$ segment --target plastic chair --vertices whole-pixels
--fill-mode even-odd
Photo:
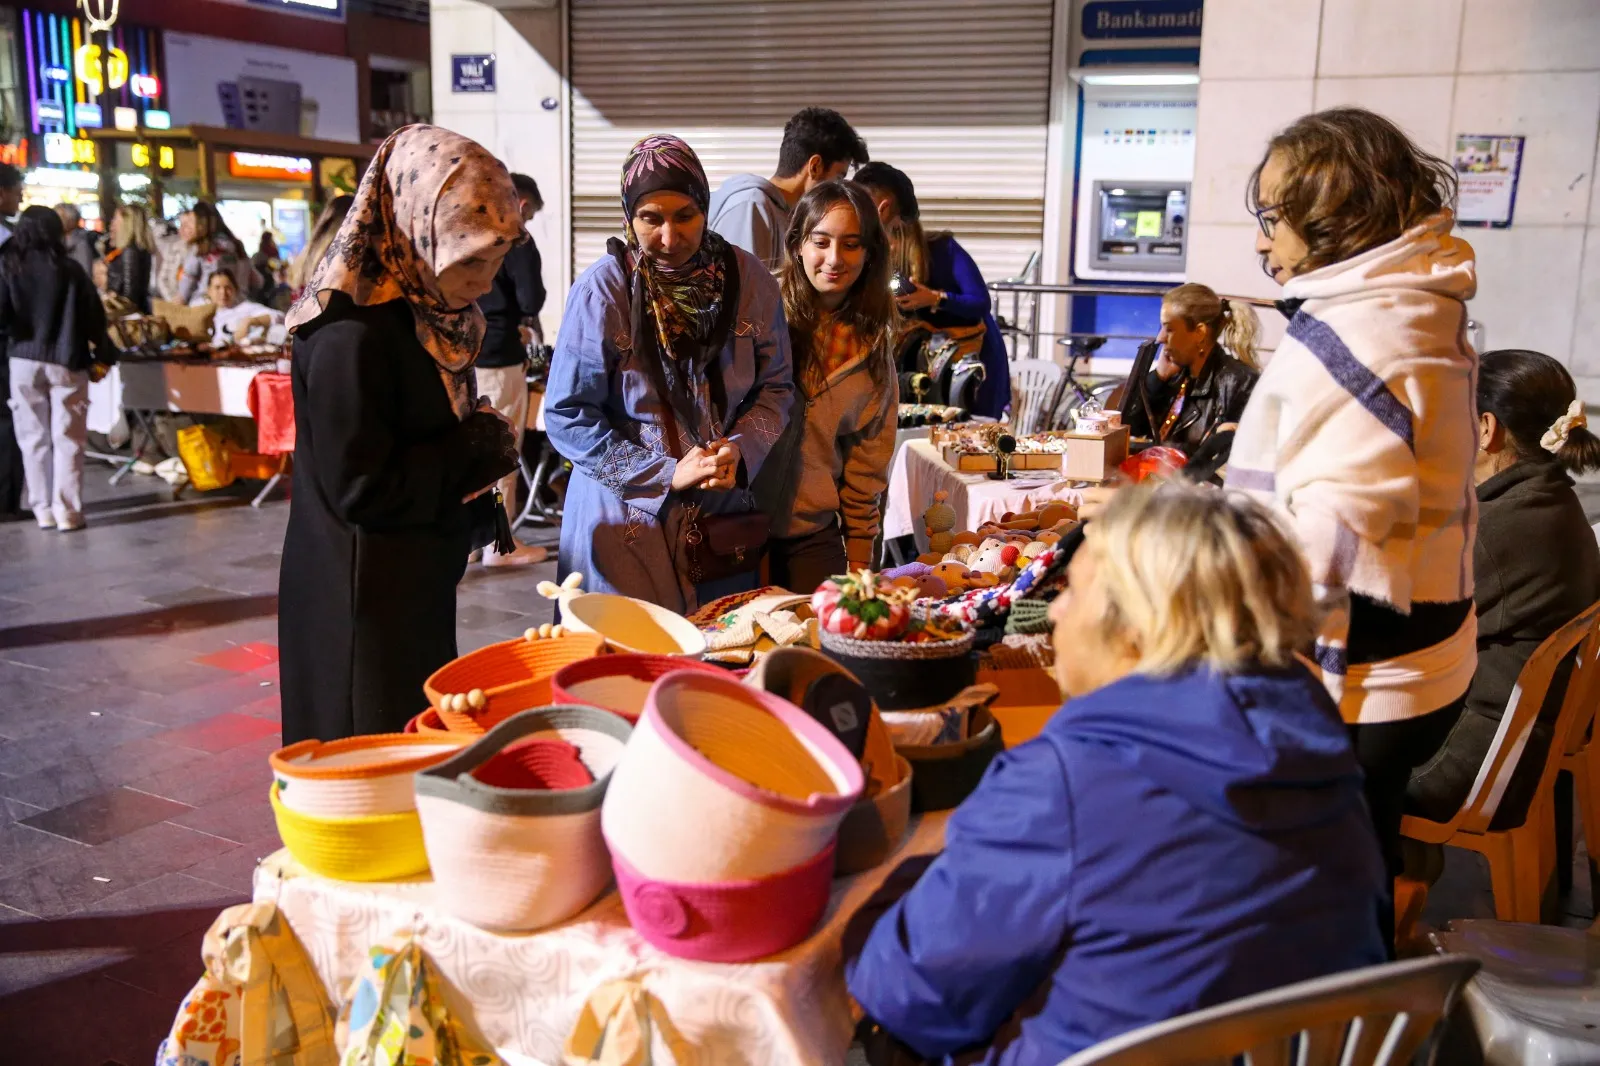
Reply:
[[[1539,922],[1545,875],[1554,868],[1555,840],[1553,788],[1556,771],[1594,715],[1595,700],[1600,696],[1600,670],[1595,659],[1600,646],[1600,605],[1598,601],[1545,640],[1528,659],[1515,685],[1498,730],[1465,803],[1449,822],[1435,822],[1414,815],[1402,819],[1401,834],[1417,841],[1467,848],[1483,854],[1489,863],[1496,916],[1502,921]],[[1555,724],[1550,749],[1525,821],[1517,828],[1498,830],[1489,828],[1512,779],[1558,666],[1577,647],[1578,653]]]
[[[1229,1066],[1240,1057],[1249,1066],[1296,1063],[1305,1066],[1398,1066],[1409,1063],[1452,1007],[1461,988],[1479,967],[1478,960],[1462,956],[1439,956],[1364,968],[1295,984],[1151,1025],[1103,1042],[1069,1058],[1060,1066]]]
[[[1579,710],[1579,720],[1574,722],[1568,746],[1558,768],[1572,775],[1574,804],[1581,817],[1590,871],[1591,909],[1600,914],[1600,868],[1596,865],[1600,854],[1600,745],[1594,740],[1593,729],[1597,708],[1592,700]],[[1570,849],[1562,847],[1558,838],[1557,859],[1569,854]]]
[[[1012,365],[1012,387],[1013,395],[1011,425],[1015,434],[1031,434],[1045,428],[1056,404],[1064,374],[1063,368],[1057,363],[1045,360],[1032,359],[1016,361]]]
[[[1462,994],[1459,1034],[1472,1033],[1478,1058],[1470,1058],[1471,1047],[1462,1047],[1463,1061],[1481,1061],[1486,1066],[1521,1066],[1527,1062],[1550,1066],[1584,1066],[1600,1061],[1600,929],[1585,930],[1474,919],[1456,919],[1430,937],[1435,951],[1478,959],[1483,967]]]

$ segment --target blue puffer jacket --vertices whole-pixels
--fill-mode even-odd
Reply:
[[[1167,679],[1131,676],[1063,706],[1038,738],[1002,755],[948,824],[945,852],[875,926],[860,955],[847,964],[848,989],[872,1019],[927,1058],[990,1044],[983,1061],[1011,1066],[1052,1066],[1076,1051],[1133,1028],[1283,985],[1386,960],[1377,917],[1386,900],[1382,862],[1362,797],[1362,778],[1337,712],[1319,682],[1298,669],[1229,676],[1202,669]]]

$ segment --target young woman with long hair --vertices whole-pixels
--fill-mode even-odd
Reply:
[[[907,174],[883,162],[872,162],[860,167],[853,180],[867,189],[890,238],[892,270],[910,284],[896,299],[897,306],[908,322],[917,322],[958,339],[958,347],[973,347],[981,359],[984,375],[971,401],[971,413],[997,419],[1004,416],[1011,403],[1010,367],[1004,340],[992,312],[990,291],[976,262],[950,232],[927,233],[922,224],[914,185]]]
[[[214,205],[205,201],[198,201],[190,211],[192,234],[185,248],[185,257],[178,281],[179,302],[187,304],[205,302],[211,275],[221,268],[232,274],[241,292],[254,292],[259,285],[259,278],[241,242],[235,237]]]
[[[1205,448],[1209,468],[1225,463],[1232,433],[1246,406],[1258,376],[1255,346],[1260,326],[1252,307],[1222,298],[1208,286],[1188,282],[1165,293],[1160,310],[1159,354],[1142,380],[1128,383],[1133,393],[1122,401],[1124,419],[1134,437],[1181,449],[1192,461]]]
[[[1267,272],[1284,287],[1288,329],[1253,392],[1233,440],[1226,484],[1270,502],[1293,528],[1309,560],[1324,619],[1313,654],[1353,733],[1369,804],[1392,873],[1400,868],[1400,821],[1410,773],[1437,751],[1459,714],[1477,662],[1472,545],[1476,514],[1473,471],[1478,435],[1472,388],[1478,360],[1466,342],[1467,301],[1476,293],[1475,252],[1454,230],[1455,173],[1449,162],[1427,154],[1390,121],[1370,111],[1344,107],[1305,116],[1271,139],[1246,193],[1261,227],[1255,243]]]
[[[780,468],[769,471],[770,497],[763,491],[763,506],[775,519],[769,557],[771,582],[807,594],[831,575],[871,565],[897,427],[897,385],[890,339],[896,314],[889,286],[890,261],[887,237],[866,190],[852,182],[836,180],[816,185],[800,199],[785,238],[783,259],[778,271],[794,366],[796,400]]]
[[[0,251],[0,337],[9,360],[9,395],[17,442],[22,452],[29,504],[40,528],[69,531],[83,528],[82,475],[87,430],[88,390],[91,366],[115,363],[117,351],[106,336],[106,313],[87,271],[67,254],[61,218],[49,208],[34,206],[21,213],[11,238]]]
[[[319,215],[303,248],[290,266],[288,274],[288,285],[297,297],[320,262],[354,203],[354,196],[347,194],[342,194],[330,200]]]
[[[155,245],[145,208],[135,204],[123,204],[118,206],[113,216],[110,235],[111,248],[105,258],[108,291],[123,297],[144,313],[150,313],[150,288]]]

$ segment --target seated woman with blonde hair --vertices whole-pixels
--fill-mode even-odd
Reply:
[[[1264,508],[1240,497],[1177,482],[1126,489],[1091,525],[1069,568],[1069,584],[1052,606],[1059,687],[1068,699],[1037,738],[999,756],[947,825],[944,851],[876,924],[846,968],[848,988],[874,1027],[867,1045],[893,1038],[925,1058],[1008,1064],[1053,1063],[1124,1031],[1265,990],[1386,960],[1378,913],[1385,900],[1384,870],[1346,728],[1325,689],[1297,659],[1316,631],[1310,578],[1298,551]]]

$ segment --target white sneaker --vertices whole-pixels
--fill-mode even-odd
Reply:
[[[56,528],[56,522],[54,514],[50,509],[44,508],[39,508],[34,510],[34,516],[38,525],[41,530],[50,530]]]
[[[82,514],[63,513],[55,514],[55,525],[57,530],[63,532],[77,531],[85,528],[86,523]]]
[[[534,565],[546,561],[549,553],[545,547],[519,544],[512,553],[502,554],[490,548],[486,548],[483,553],[482,564],[486,567],[516,567]]]

